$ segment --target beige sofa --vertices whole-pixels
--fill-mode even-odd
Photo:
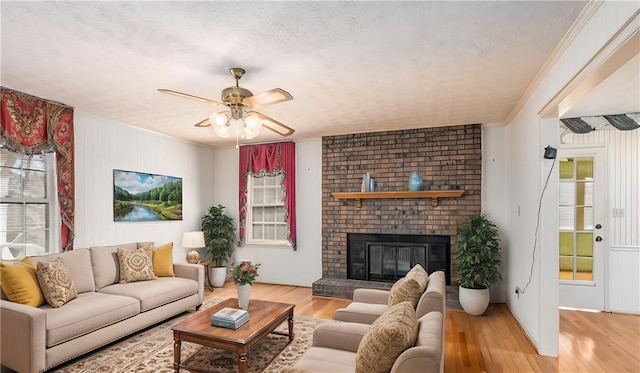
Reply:
[[[388,307],[388,302],[390,291],[386,290],[370,289],[355,289],[353,296],[353,302],[344,308],[337,309],[334,315],[334,320],[370,324],[374,322]],[[445,303],[445,295],[446,277],[444,271],[436,271],[429,275],[425,291],[421,296],[416,307],[416,313],[418,318],[432,311],[441,311],[444,315]]]
[[[204,270],[201,265],[173,263],[174,277],[162,277],[152,280],[120,284],[117,248],[135,249],[150,243],[134,243],[122,245],[89,248],[32,258],[33,262],[42,261],[52,262],[59,256],[63,258],[78,293],[77,297],[57,309],[45,304],[37,308],[7,301],[3,293],[0,301],[1,351],[1,366],[23,373],[43,371],[161,321],[190,309],[198,308],[203,302],[204,286]]]
[[[280,373],[301,373],[305,372],[328,373],[354,373],[364,345],[363,340],[370,336],[366,332],[375,327],[379,327],[380,321],[390,308],[387,304],[390,291],[357,289],[354,293],[354,302],[347,307],[337,311],[334,318],[345,322],[329,322],[319,325],[314,332],[312,346],[292,367],[283,368]],[[443,373],[444,364],[445,287],[445,277],[443,272],[434,272],[429,277],[426,289],[420,298],[416,307],[417,328],[415,342],[396,357],[390,370],[391,373]]]

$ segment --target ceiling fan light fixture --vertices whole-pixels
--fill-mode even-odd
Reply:
[[[245,122],[245,125],[243,133],[245,139],[249,140],[254,138],[258,136],[260,131],[260,126],[254,127],[249,127]]]
[[[217,123],[213,125],[214,133],[220,137],[226,138],[229,137],[229,127],[226,123],[220,124]]]
[[[225,112],[220,112],[216,113],[213,113],[209,118],[210,123],[214,126],[222,125],[226,126],[230,118],[230,116]]]
[[[247,127],[250,128],[258,128],[262,125],[262,121],[258,115],[256,113],[252,112],[246,112],[244,116],[244,121]]]

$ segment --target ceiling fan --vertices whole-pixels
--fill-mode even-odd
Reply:
[[[294,98],[286,91],[278,87],[255,95],[250,91],[239,86],[238,82],[246,72],[243,68],[235,67],[228,69],[235,80],[235,86],[228,87],[222,90],[221,96],[222,102],[189,94],[167,89],[158,89],[159,92],[228,107],[231,111],[223,111],[214,113],[209,117],[195,124],[196,127],[207,127],[213,125],[215,133],[222,137],[228,137],[232,119],[243,121],[242,136],[247,139],[252,139],[258,135],[262,126],[282,136],[288,136],[294,133],[294,129],[263,114],[250,110],[291,100]]]

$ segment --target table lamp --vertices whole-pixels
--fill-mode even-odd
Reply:
[[[187,254],[186,259],[187,263],[196,264],[200,261],[200,254],[194,249],[205,247],[204,235],[202,231],[193,231],[191,232],[186,232],[183,234],[182,247],[186,248],[191,249]]]

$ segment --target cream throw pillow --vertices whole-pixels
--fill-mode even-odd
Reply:
[[[147,280],[152,280],[157,278],[153,272],[152,248],[148,247],[144,247],[139,249],[128,249],[118,248],[117,252],[120,268],[120,283],[124,283]]]
[[[162,246],[153,248],[152,251],[152,257],[153,271],[156,276],[161,277],[176,277],[173,268],[173,257],[172,252],[173,242],[170,242]]]
[[[21,262],[15,263],[10,263],[0,262],[0,285],[8,300],[13,302],[31,306],[38,307],[45,302],[43,295],[40,289],[36,275],[36,268],[30,258],[26,257]]]
[[[363,337],[358,347],[356,355],[356,373],[388,373],[391,369],[395,361],[402,352],[408,348],[414,345],[417,336],[418,322],[414,307],[408,302],[401,302],[389,308],[377,319],[371,325]]]
[[[403,277],[394,284],[390,290],[388,301],[388,306],[392,306],[399,303],[407,301],[415,308],[424,290],[424,289],[415,279],[411,278]]]
[[[420,264],[416,264],[406,275],[405,277],[408,278],[412,278],[418,282],[422,288],[422,293],[426,289],[428,282],[429,278],[427,273],[424,269]]]
[[[36,274],[37,279],[45,299],[49,305],[55,308],[59,308],[69,301],[77,297],[77,292],[71,275],[62,257],[58,257],[52,262],[37,262]]]

